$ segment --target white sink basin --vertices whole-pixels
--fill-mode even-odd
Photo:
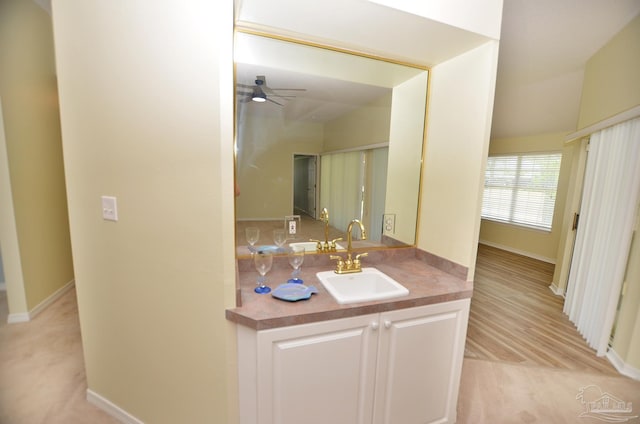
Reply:
[[[317,243],[315,242],[307,241],[309,242],[299,242],[291,243],[288,245],[293,246],[300,246],[304,247],[306,253],[307,252],[316,252]],[[337,242],[336,244],[336,250],[344,250],[345,248],[339,244]]]
[[[375,268],[363,268],[361,273],[343,274],[337,274],[333,271],[328,271],[320,272],[316,274],[318,278],[326,289],[335,299],[338,303],[343,304],[359,302],[364,302],[389,299],[409,295],[409,290],[385,274]]]

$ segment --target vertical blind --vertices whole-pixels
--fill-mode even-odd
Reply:
[[[597,350],[597,356],[606,355],[628,262],[640,197],[640,117],[600,131],[591,135],[590,144],[585,173],[583,194],[580,211],[581,217],[577,231],[574,252],[572,256],[564,310],[591,347]]]
[[[482,218],[538,228],[547,230],[551,230],[556,197],[557,186],[562,154],[558,153],[548,153],[544,154],[529,154],[492,156],[488,158],[485,180],[482,213]]]
[[[362,196],[362,152],[356,151],[354,152],[340,153],[321,155],[321,162],[320,207],[327,207],[330,213],[330,223],[334,228],[346,229],[352,218],[361,218],[362,214],[361,202]]]

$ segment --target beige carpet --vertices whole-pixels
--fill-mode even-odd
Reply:
[[[70,291],[29,323],[6,325],[6,294],[0,291],[0,424],[117,424],[114,420],[85,400],[86,381],[77,313],[75,290]],[[596,385],[599,389],[633,405],[632,415],[640,415],[640,383],[623,377],[615,377],[465,358],[464,362],[458,407],[458,423],[480,424],[525,423],[559,424],[572,423],[607,423],[596,418],[580,416],[587,408],[576,397],[583,386]],[[626,422],[640,424],[640,419],[634,418]]]
[[[464,363],[458,407],[458,423],[562,423],[596,423],[617,422],[640,423],[640,382],[624,377],[615,377],[540,367],[526,366],[465,358]],[[626,403],[632,402],[632,412],[613,414],[621,417],[621,421],[612,421],[612,417],[594,413],[590,416],[583,416],[587,411],[587,405],[577,398],[581,388],[585,388],[582,399],[586,401],[595,400],[606,393]]]
[[[0,375],[0,424],[115,424],[119,422],[86,401],[86,381],[77,310],[75,290],[70,290],[60,299],[28,323],[7,324],[6,292],[0,292]]]

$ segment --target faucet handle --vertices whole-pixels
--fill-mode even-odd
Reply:
[[[329,249],[334,250],[336,250],[337,247],[336,242],[342,240],[342,237],[341,237],[334,239],[329,242]]]
[[[335,272],[339,274],[340,273],[342,272],[345,266],[345,263],[343,257],[336,255],[331,255],[328,257],[332,260],[337,260],[336,268]]]
[[[310,239],[311,242],[316,242],[316,250],[321,251],[325,250],[324,249],[323,246],[323,242],[319,240],[314,239]]]
[[[360,258],[368,256],[368,253],[364,252],[366,253],[357,254],[354,260],[353,261],[353,267],[356,269],[361,269],[361,263]]]

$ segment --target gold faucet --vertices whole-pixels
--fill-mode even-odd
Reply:
[[[330,242],[328,238],[329,234],[329,214],[326,207],[321,210],[320,220],[325,223],[324,234],[325,238],[324,242],[314,239],[310,239],[310,241],[316,242],[316,249],[322,252],[335,251],[337,246],[335,242],[342,240],[342,238],[333,239]]]
[[[331,255],[330,258],[338,261],[337,262],[335,273],[340,274],[362,272],[360,258],[368,255],[367,253],[357,254],[353,260],[352,257],[352,233],[353,225],[356,224],[360,227],[363,241],[367,238],[364,226],[358,219],[353,219],[349,224],[347,230],[347,238],[348,242],[347,251],[347,256],[346,260],[341,256],[335,255]]]

